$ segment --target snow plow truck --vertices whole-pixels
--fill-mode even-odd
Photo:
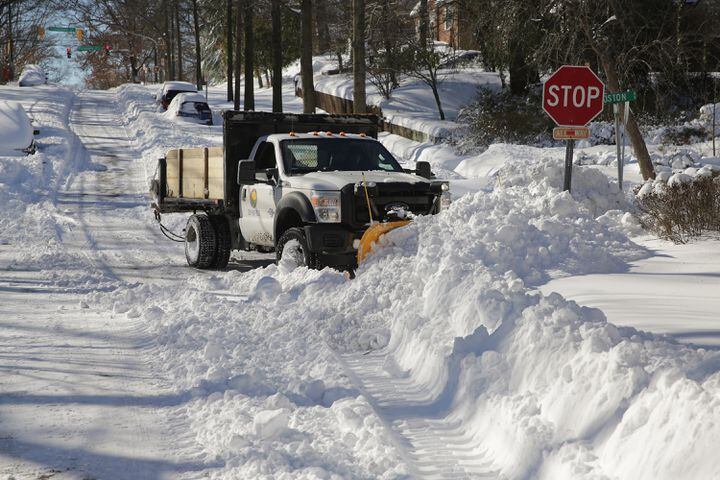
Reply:
[[[159,221],[161,214],[191,212],[183,237],[187,262],[190,266],[201,269],[225,269],[232,250],[275,251],[279,262],[286,248],[297,264],[312,268],[330,267],[352,272],[382,234],[407,223],[412,216],[438,213],[450,200],[448,183],[435,180],[427,162],[417,162],[415,171],[404,169],[377,139],[379,125],[377,117],[369,115],[285,114],[277,113],[224,111],[223,147],[171,149],[158,163],[157,174],[150,187],[155,200],[152,205]]]

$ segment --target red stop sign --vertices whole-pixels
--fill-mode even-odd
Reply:
[[[590,68],[585,66],[574,66],[566,65],[561,67],[550,76],[543,86],[543,109],[555,122],[559,126],[570,127],[585,126],[602,112],[604,101],[604,84]]]

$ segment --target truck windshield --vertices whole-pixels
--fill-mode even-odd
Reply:
[[[308,139],[286,140],[281,142],[281,147],[285,171],[290,174],[300,174],[318,171],[380,171],[403,172],[402,168],[389,152],[377,141],[347,138],[318,138],[316,139]]]

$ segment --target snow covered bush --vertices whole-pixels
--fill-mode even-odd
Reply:
[[[705,232],[720,232],[720,172],[707,166],[700,169],[689,168],[679,173],[661,172],[655,180],[649,181],[637,189],[636,194],[638,208],[640,212],[640,222],[647,229],[652,231],[662,238],[668,239],[676,243],[685,243]]]
[[[548,142],[553,123],[546,115],[542,115],[540,90],[531,93],[525,97],[514,96],[508,91],[494,93],[486,89],[480,89],[479,96],[475,102],[460,111],[457,121],[461,126],[451,140],[462,153],[466,153],[486,148],[493,143],[517,143],[533,145],[543,144]]]

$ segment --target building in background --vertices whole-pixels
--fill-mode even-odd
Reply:
[[[428,0],[428,20],[429,32],[432,39],[436,41],[445,43],[457,49],[473,49],[477,48],[473,32],[472,24],[469,20],[471,17],[464,7],[462,2],[455,0]],[[413,18],[417,29],[419,29],[420,20],[419,16],[420,6],[420,2],[418,2],[410,13],[411,18]]]

